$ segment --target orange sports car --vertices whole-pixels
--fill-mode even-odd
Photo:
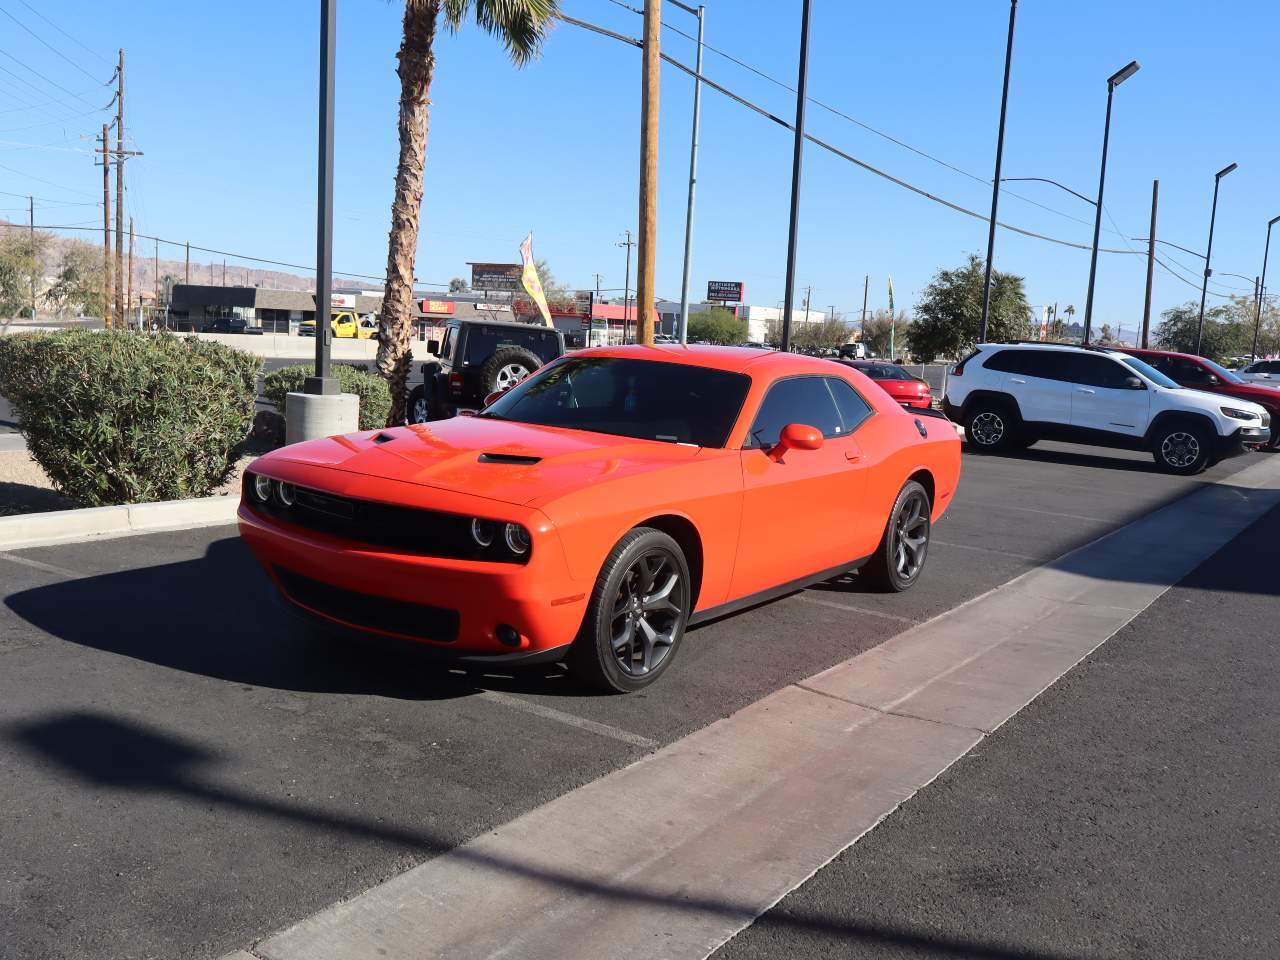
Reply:
[[[566,659],[579,678],[610,691],[634,691],[651,683],[671,665],[687,628],[856,568],[886,590],[905,590],[918,581],[927,558],[931,527],[951,501],[960,473],[960,443],[952,423],[923,411],[906,411],[860,372],[825,360],[756,349],[670,346],[599,347],[566,355],[490,402],[474,416],[328,438],[281,448],[256,460],[245,475],[239,522],[242,536],[289,602],[330,625],[420,644],[465,662],[499,665]]]

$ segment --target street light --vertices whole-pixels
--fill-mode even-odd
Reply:
[[[1211,266],[1211,256],[1214,228],[1216,217],[1216,208],[1221,178],[1238,168],[1238,164],[1233,162],[1215,174],[1215,181],[1208,241],[1205,259],[1205,268],[1202,283],[1202,293],[1199,312],[1195,350],[1196,356],[1201,353],[1205,306],[1206,302],[1208,280],[1212,273]]]
[[[1265,293],[1265,286],[1267,263],[1269,252],[1269,243],[1272,226],[1280,221],[1280,214],[1270,220],[1267,225],[1266,242],[1264,246],[1264,258],[1258,292],[1255,320],[1255,330],[1251,354],[1251,359],[1256,359],[1257,355],[1262,303]]]
[[[1082,344],[1087,345],[1089,341],[1095,286],[1105,183],[1105,178],[1113,95],[1115,88],[1141,69],[1139,63],[1135,59],[1107,79],[1107,99],[1099,183],[1096,204],[1095,222],[1086,303]]]

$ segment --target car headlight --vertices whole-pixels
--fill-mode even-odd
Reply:
[[[253,491],[255,496],[259,502],[265,503],[269,501],[271,496],[273,483],[269,477],[259,474],[255,474],[253,478]]]
[[[482,548],[487,548],[493,544],[496,534],[496,524],[491,520],[480,518],[472,518],[470,525],[471,535],[476,544]]]
[[[276,492],[279,502],[286,507],[293,507],[296,497],[296,490],[293,484],[281,481],[276,488]]]
[[[514,555],[522,555],[528,552],[530,545],[529,531],[521,525],[508,522],[505,526],[505,541],[508,548]]]
[[[1258,415],[1250,411],[1232,407],[1222,406],[1220,409],[1225,416],[1235,419],[1242,420],[1253,420],[1260,419]]]

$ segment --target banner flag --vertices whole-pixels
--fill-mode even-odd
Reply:
[[[534,261],[532,251],[532,231],[520,245],[520,252],[523,264],[521,279],[523,286],[537,307],[547,327],[553,327],[550,311]]]

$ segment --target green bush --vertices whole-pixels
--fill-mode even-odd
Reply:
[[[337,364],[332,369],[339,380],[342,392],[356,395],[359,399],[359,416],[358,425],[360,430],[374,430],[386,425],[391,403],[390,393],[386,381],[361,369],[347,365]],[[264,379],[264,396],[275,405],[281,416],[285,415],[286,394],[290,392],[302,392],[306,378],[312,374],[314,368],[310,365],[297,365],[283,368],[269,373]]]
[[[206,496],[229,476],[253,420],[260,359],[219,343],[119,331],[71,330],[53,333],[24,333],[0,337],[0,391],[16,408],[30,452],[57,487],[80,503],[95,506]]]

